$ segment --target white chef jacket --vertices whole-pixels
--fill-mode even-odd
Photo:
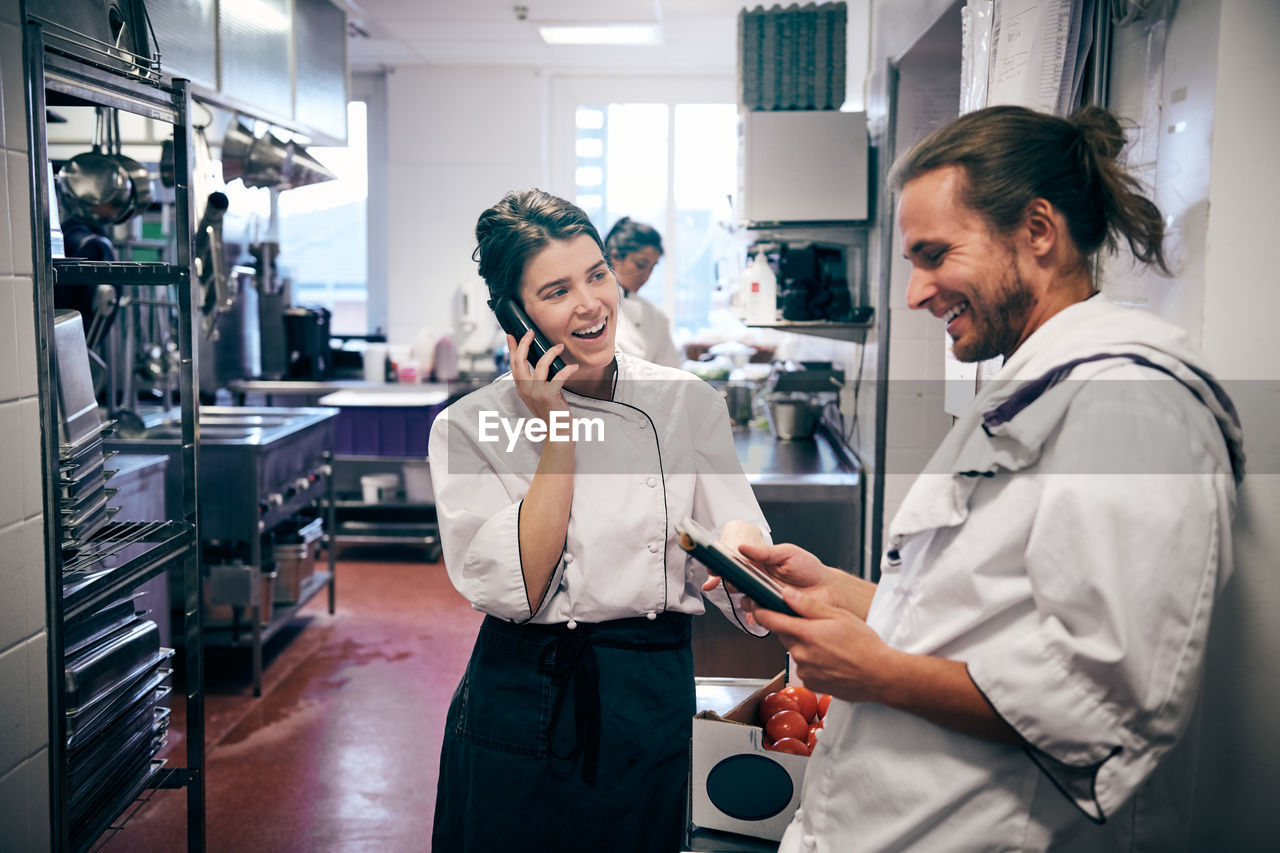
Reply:
[[[579,439],[575,446],[575,479],[566,543],[541,606],[531,613],[520,562],[518,523],[522,502],[535,473],[543,444],[520,438],[510,452],[504,429],[498,442],[480,441],[480,412],[497,411],[510,418],[531,416],[509,374],[453,403],[433,423],[429,443],[430,465],[446,568],[455,587],[477,609],[506,621],[545,624],[605,621],[667,612],[704,613],[702,583],[708,578],[704,567],[679,547],[673,526],[687,515],[718,532],[732,518],[756,523],[767,536],[768,527],[736,455],[725,402],[714,389],[690,373],[649,363],[618,352],[614,400],[603,401],[564,391],[573,418],[600,418],[604,441]],[[740,593],[731,597],[719,586],[707,596],[735,623],[757,635],[767,632],[744,624]]]
[[[656,364],[679,367],[683,360],[673,341],[670,320],[658,306],[643,297],[619,287],[619,319],[616,341],[617,348],[625,352]]]
[[[891,524],[868,624],[894,649],[966,662],[972,679],[1000,715],[1030,744],[1026,749],[969,737],[879,704],[833,701],[805,777],[801,807],[782,841],[782,851],[927,850],[1169,850],[1185,843],[1191,778],[1176,771],[1189,741],[1180,741],[1195,706],[1211,606],[1231,570],[1230,524],[1235,484],[1224,434],[1238,449],[1239,429],[1218,403],[1201,404],[1187,387],[1155,369],[1117,358],[1083,364],[1003,425],[982,418],[1017,386],[1071,360],[1100,353],[1134,353],[1195,382],[1185,363],[1198,364],[1178,328],[1094,296],[1053,316],[1024,343],[956,425],[911,489]]]

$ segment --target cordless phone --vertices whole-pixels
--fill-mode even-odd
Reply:
[[[546,337],[532,322],[522,307],[511,297],[503,297],[497,303],[494,310],[502,330],[514,337],[518,344],[528,330],[533,330],[533,338],[529,350],[530,366],[536,368],[537,363],[553,345]],[[551,379],[561,370],[565,368],[566,364],[561,357],[557,355],[550,365],[547,378]]]

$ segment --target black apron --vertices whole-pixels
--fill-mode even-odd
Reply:
[[[466,672],[453,697],[446,720],[431,846],[436,853],[490,853],[507,850],[662,853],[681,849],[684,834],[690,740],[695,702],[689,614],[660,614],[656,619],[634,618],[594,624],[560,625],[517,625],[489,617],[484,620]]]

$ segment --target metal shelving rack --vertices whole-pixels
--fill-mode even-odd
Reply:
[[[173,125],[175,141],[176,233],[190,236],[192,213],[189,191],[192,133],[189,121],[191,99],[186,80],[162,80],[157,60],[141,58],[116,46],[95,41],[33,16],[26,23],[24,44],[28,102],[27,119],[33,193],[33,237],[38,351],[37,368],[42,430],[48,627],[52,845],[54,851],[90,849],[105,843],[135,810],[129,807],[152,788],[185,788],[187,792],[187,848],[198,852],[205,848],[204,662],[201,627],[196,488],[197,373],[195,369],[195,318],[190,238],[177,240],[173,264],[60,260],[51,257],[46,105],[61,104],[110,106]],[[71,562],[64,559],[59,505],[58,376],[53,346],[54,287],[76,283],[173,286],[179,309],[180,390],[182,418],[182,515],[178,520],[152,523],[108,523]],[[153,758],[147,774],[102,805],[73,838],[71,834],[68,729],[62,674],[65,664],[65,627],[70,620],[180,564],[184,591],[186,766],[169,768]]]

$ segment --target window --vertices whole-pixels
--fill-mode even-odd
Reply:
[[[717,277],[736,254],[736,244],[728,230],[737,178],[737,106],[729,103],[664,103],[579,104],[574,112],[575,202],[589,214],[603,237],[622,215],[653,225],[662,235],[665,253],[641,295],[668,309],[679,341],[712,324]]]
[[[368,288],[368,129],[366,103],[352,100],[348,105],[348,145],[341,147],[308,146],[307,153],[335,174],[338,179],[279,192],[278,204],[280,252],[277,263],[278,274],[289,279],[292,304],[327,308],[331,313],[331,331],[335,334],[364,335],[369,331]],[[241,262],[252,266],[248,245],[266,240],[270,214],[270,189],[248,188],[236,180],[225,189],[231,200],[224,232],[243,234]]]

